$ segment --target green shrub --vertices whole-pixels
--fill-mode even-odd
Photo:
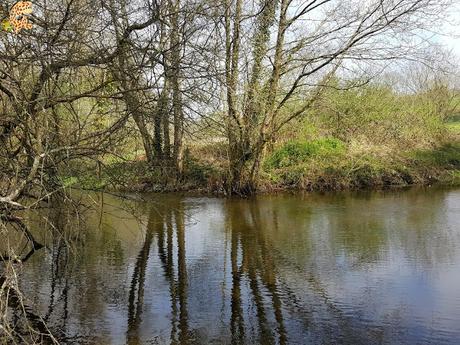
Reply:
[[[328,89],[315,104],[309,117],[304,120],[308,122],[314,121],[322,135],[335,137],[347,142],[358,139],[374,145],[386,144],[402,149],[421,147],[437,142],[444,137],[446,127],[444,122],[447,105],[440,107],[439,102],[439,97],[429,97],[425,94],[401,94],[384,85],[373,84],[360,88],[354,88],[342,90]]]
[[[326,138],[310,141],[292,141],[285,144],[274,152],[266,161],[265,165],[267,169],[274,168],[279,168],[293,166],[306,161],[313,157],[324,157],[337,156],[343,154],[345,151],[345,144],[338,139],[332,138]]]
[[[202,185],[206,184],[210,176],[216,174],[216,169],[210,165],[204,164],[197,160],[189,158],[186,162],[186,166],[185,175],[186,179],[192,182]]]

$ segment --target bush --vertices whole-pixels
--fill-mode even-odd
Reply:
[[[310,141],[292,141],[287,143],[277,150],[267,159],[265,164],[266,168],[279,168],[292,166],[304,162],[313,157],[328,157],[342,155],[345,151],[345,144],[338,139],[332,138],[326,138]]]
[[[311,115],[306,121],[314,121],[322,135],[337,137],[345,142],[358,139],[377,145],[382,143],[398,148],[421,147],[438,142],[445,134],[445,108],[439,109],[436,98],[432,99],[423,94],[399,94],[390,88],[383,85],[369,85],[361,88],[342,90],[330,89],[317,101]]]

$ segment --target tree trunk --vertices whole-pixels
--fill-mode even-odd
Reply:
[[[169,9],[171,17],[171,33],[170,37],[171,53],[171,73],[172,95],[173,114],[174,140],[173,155],[175,163],[177,178],[181,178],[183,174],[183,131],[184,119],[182,105],[182,97],[180,87],[180,75],[181,53],[181,39],[179,31],[179,20],[180,0],[169,0]]]
[[[271,77],[268,83],[266,102],[264,114],[263,123],[260,129],[259,137],[253,149],[254,157],[249,178],[252,186],[256,187],[261,165],[262,157],[267,142],[271,141],[274,129],[274,121],[277,113],[276,106],[276,97],[279,92],[279,83],[281,75],[283,63],[283,51],[285,34],[288,23],[287,22],[287,11],[289,6],[290,0],[282,0],[281,5],[278,23],[278,29]]]
[[[164,158],[168,158],[169,154],[169,150],[166,154],[164,151],[163,144],[163,137],[167,138],[169,142],[169,129],[167,136],[163,131],[164,121],[168,121],[168,107],[169,87],[169,83],[167,78],[165,78],[165,82],[157,105],[154,117],[154,136],[153,145],[155,154],[158,160],[162,161]],[[166,142],[165,144],[165,150],[166,148]]]
[[[244,155],[243,139],[244,135],[244,130],[241,119],[236,106],[237,88],[239,69],[238,65],[240,54],[240,30],[242,10],[242,0],[236,0],[234,13],[232,13],[232,0],[227,0],[226,4],[225,19],[226,47],[226,77],[228,122],[227,127],[227,133],[229,144],[229,157],[230,179],[229,192],[233,194],[235,193],[239,194],[240,190],[244,189],[244,169],[246,158]],[[232,26],[232,17],[234,17],[233,22],[233,29]]]

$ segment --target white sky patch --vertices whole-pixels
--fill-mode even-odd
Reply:
[[[444,45],[447,49],[453,53],[459,58],[460,56],[460,5],[458,5],[453,7],[447,14],[446,21],[442,30],[444,34],[439,36],[439,42]]]
[[[453,53],[458,57],[460,57],[460,38],[458,37],[453,37],[443,36],[445,37],[441,37],[440,41],[441,41],[443,45],[445,45],[447,49]],[[460,31],[460,26],[458,26],[456,31]]]

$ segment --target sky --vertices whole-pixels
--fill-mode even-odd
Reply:
[[[460,57],[460,38],[447,37],[443,37],[441,40],[448,50],[450,50],[458,56],[456,57]],[[458,26],[457,29],[460,33],[460,26]]]
[[[440,36],[440,42],[444,44],[446,48],[450,50],[458,56],[456,57],[460,57],[460,5],[453,7],[451,11],[449,11],[446,22],[442,30],[447,34],[444,36]]]

